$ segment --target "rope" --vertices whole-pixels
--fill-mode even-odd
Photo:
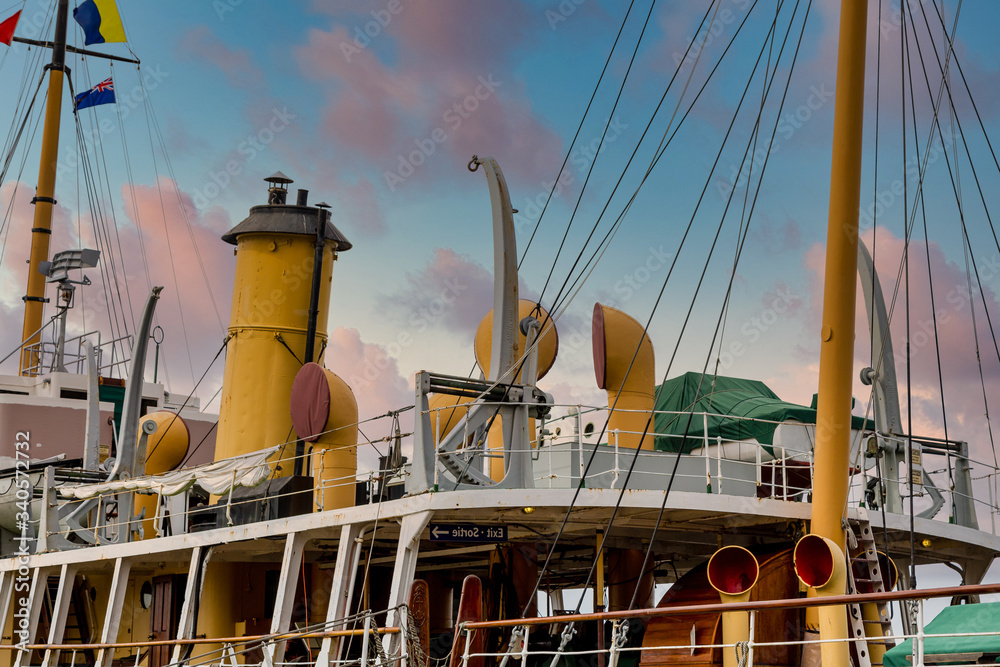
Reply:
[[[749,656],[749,642],[747,641],[736,642],[734,649],[737,657],[738,667],[747,667]]]
[[[429,655],[425,652],[424,647],[420,639],[421,634],[413,619],[413,615],[408,606],[404,604],[400,606],[404,613],[406,620],[406,629],[404,634],[404,638],[407,646],[408,662],[418,667],[428,667]]]
[[[383,646],[381,634],[377,632],[377,628],[373,625],[373,630],[370,634],[371,643],[383,667],[388,667],[390,663],[387,655]]]

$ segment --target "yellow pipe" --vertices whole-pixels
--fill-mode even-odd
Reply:
[[[292,383],[302,364],[306,341],[312,267],[315,247],[313,235],[249,232],[237,236],[237,259],[215,460],[244,454],[292,440],[292,424],[289,409]],[[315,349],[321,349],[326,339],[335,243],[328,243],[324,252]],[[293,474],[295,443],[291,442],[281,450],[278,477]]]
[[[355,505],[355,477],[357,469],[358,406],[353,392],[344,380],[329,370],[323,369],[327,379],[330,395],[330,409],[324,431],[312,445],[313,454],[314,504],[316,509],[329,510]]]
[[[43,299],[45,294],[45,276],[38,271],[41,262],[48,260],[54,195],[57,169],[61,108],[63,91],[63,70],[52,67],[49,74],[49,84],[43,133],[29,263],[22,335],[23,345],[28,346],[39,343],[43,316]],[[38,355],[22,351],[20,358],[20,375],[28,375],[28,369],[37,365]]]
[[[593,321],[593,347],[597,387],[607,390],[609,410],[614,405],[614,410],[610,413],[607,430],[609,443],[632,448],[654,450],[654,429],[649,421],[654,408],[655,362],[653,346],[642,325],[633,318],[614,308],[597,303],[594,308]],[[645,438],[641,437],[648,424],[649,428]]]
[[[715,552],[708,562],[707,575],[709,583],[720,595],[721,603],[747,602],[759,576],[759,563],[752,553],[743,547],[735,546],[726,546]],[[750,619],[749,612],[738,611],[722,613],[723,644],[734,645],[733,651],[727,647],[723,649],[723,667],[738,667],[739,663],[735,646],[742,642],[748,642],[750,637]]]
[[[815,590],[815,597],[825,597],[845,594],[847,577],[845,555],[837,543],[828,538],[813,534],[809,534],[800,539],[795,548],[793,558],[796,575],[803,584]],[[818,607],[818,626],[821,640],[841,640],[824,642],[821,647],[822,664],[826,667],[849,665],[849,657],[847,613],[843,604]]]
[[[867,3],[861,0],[844,0],[842,4],[834,133],[820,362],[814,483],[812,509],[812,533],[831,539],[844,551],[843,512],[847,499],[849,476],[849,448],[854,352],[854,334],[857,270],[858,211],[860,192],[861,144],[863,113],[865,40]]]
[[[858,228],[863,124],[867,11],[868,3],[863,0],[842,0],[841,12],[833,139],[821,342],[813,491],[811,510],[811,533],[837,545],[838,561],[842,561],[846,546],[841,522],[847,502],[849,479],[849,455],[854,352]],[[823,607],[819,613],[820,638],[824,640],[842,640],[847,638],[846,609]],[[822,645],[823,662],[827,667],[848,664],[846,642]],[[827,594],[845,593],[844,585],[840,582],[838,591]],[[827,654],[842,656],[842,660],[828,658]]]

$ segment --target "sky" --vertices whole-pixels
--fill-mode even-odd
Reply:
[[[160,379],[179,394],[195,391],[208,410],[217,409],[234,261],[231,247],[218,238],[267,197],[263,179],[279,169],[332,208],[333,221],[354,245],[335,265],[326,361],[356,391],[363,420],[413,403],[413,374],[422,369],[466,376],[473,368],[472,335],[491,305],[493,262],[489,192],[483,174],[466,169],[472,155],[496,157],[503,170],[515,209],[522,296],[559,306],[560,355],[541,387],[562,404],[605,404],[594,378],[589,325],[595,301],[615,306],[650,326],[659,378],[704,369],[763,380],[785,400],[808,404],[816,389],[835,86],[837,7],[827,2],[635,2],[600,0],[298,2],[270,3],[225,0],[148,3],[118,0],[129,44],[94,45],[93,50],[142,60],[140,66],[70,58],[75,92],[112,76],[119,103],[81,111],[79,138],[65,111],[52,250],[100,244],[111,250],[70,319],[73,333],[101,328],[106,340],[132,326],[150,285],[165,285],[157,321],[164,331]],[[1000,143],[999,47],[990,28],[1000,16],[995,2],[939,2],[949,33],[958,13],[948,92],[940,105],[940,137],[931,125],[945,54],[939,18],[930,2],[903,16],[898,2],[870,3],[860,222],[894,311],[892,327],[900,382],[910,381],[911,402],[902,409],[919,434],[970,440],[975,458],[994,464],[986,413],[1000,415],[1000,355],[991,332],[999,325],[1000,246],[989,225],[1000,171],[985,137]],[[19,322],[37,159],[39,98],[0,186],[3,211],[0,306],[9,322]],[[0,113],[16,129],[41,73],[42,51],[22,45],[0,52]],[[0,2],[0,19],[23,8],[17,35],[36,38],[50,29],[52,1]],[[872,362],[860,299],[855,375]],[[895,287],[905,244],[904,220],[912,221],[908,289]],[[0,332],[2,348],[14,349],[18,326]],[[621,217],[597,264],[585,264]],[[864,412],[869,390],[856,381],[857,411]],[[388,422],[373,422],[367,438],[386,436]],[[905,349],[907,318],[912,332],[908,376]],[[69,41],[80,46],[83,36],[71,21]],[[968,272],[962,222],[973,251]],[[86,163],[98,186],[89,191]]]

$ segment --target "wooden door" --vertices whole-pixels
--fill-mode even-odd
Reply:
[[[175,637],[176,629],[176,622],[174,618],[174,585],[175,577],[171,575],[154,577],[153,582],[153,595],[151,611],[151,637],[153,641],[169,640]],[[172,646],[151,646],[149,663],[150,667],[163,667],[169,663],[171,658]]]

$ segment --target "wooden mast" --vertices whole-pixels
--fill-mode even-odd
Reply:
[[[867,12],[868,4],[865,0],[842,0],[838,59],[822,327],[811,529],[812,534],[827,538],[840,547],[839,558],[844,558],[845,538],[843,522],[849,487],[849,463],[857,274],[857,254],[861,170]],[[841,606],[820,608],[818,620],[821,639],[842,641],[822,644],[823,665],[828,666],[849,664],[847,639],[846,610]],[[842,590],[827,592],[834,595],[843,594]]]
[[[35,374],[38,362],[38,354],[23,349],[40,341],[45,297],[45,276],[39,272],[40,263],[49,259],[49,246],[57,169],[59,136],[64,79],[68,6],[68,0],[58,0],[54,39],[52,46],[52,62],[46,67],[49,71],[49,83],[43,132],[38,182],[34,199],[35,210],[26,290],[20,361],[20,375]]]

